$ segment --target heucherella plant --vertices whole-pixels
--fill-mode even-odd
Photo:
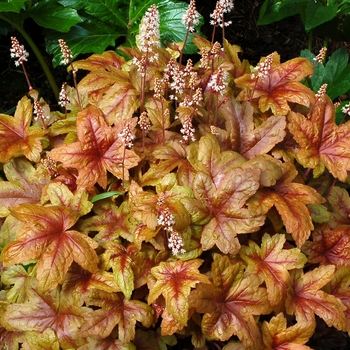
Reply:
[[[328,328],[336,339],[345,339],[350,333],[350,200],[348,192],[350,164],[350,138],[349,105],[340,106],[344,119],[336,124],[336,106],[328,95],[329,84],[325,80],[315,92],[310,87],[315,69],[324,62],[321,53],[314,61],[300,56],[281,63],[277,51],[264,58],[254,67],[239,57],[240,48],[223,39],[221,44],[194,34],[193,43],[198,47],[198,62],[184,56],[182,43],[162,43],[157,6],[150,4],[140,24],[135,47],[120,47],[123,55],[111,50],[74,62],[74,54],[64,40],[59,41],[69,72],[86,71],[73,88],[63,83],[59,96],[61,111],[52,111],[36,90],[32,89],[19,101],[14,116],[0,114],[0,244],[1,256],[0,343],[4,349],[149,349],[248,350],[317,349]],[[214,28],[226,24],[224,16],[234,4],[219,0],[213,14]],[[191,1],[182,25],[185,33],[189,33],[197,18],[195,2]],[[20,44],[10,49],[20,65],[28,58]]]

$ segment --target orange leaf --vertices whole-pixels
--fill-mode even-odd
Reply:
[[[136,118],[124,122],[113,128],[107,125],[103,114],[100,109],[91,105],[78,114],[77,123],[78,136],[79,141],[66,145],[62,145],[49,152],[49,156],[54,160],[62,162],[65,167],[77,168],[79,173],[77,181],[79,188],[85,187],[86,188],[92,187],[96,182],[104,188],[107,188],[107,170],[120,179],[128,180],[129,174],[127,170],[137,165],[140,159],[133,150],[127,149],[118,135],[127,122],[132,130],[135,128],[137,122]]]
[[[280,313],[276,316],[271,318],[270,322],[264,321],[262,326],[262,330],[263,340],[266,347],[265,349],[274,350],[313,350],[309,347],[303,344],[307,342],[314,332],[314,328],[310,325],[304,325],[296,324],[292,326],[287,328],[287,321],[282,313]]]
[[[322,265],[334,265],[338,268],[342,266],[349,266],[350,262],[350,227],[345,225],[339,226],[332,230],[328,225],[324,224],[313,231],[312,236],[312,241],[305,242],[302,250],[308,257],[308,261],[311,263],[319,263]]]
[[[155,285],[151,288],[148,299],[148,303],[151,304],[162,294],[164,296],[166,303],[166,309],[171,316],[179,323],[183,326],[187,325],[189,304],[187,299],[190,293],[191,289],[195,287],[198,282],[210,283],[207,277],[201,274],[198,270],[203,261],[199,259],[188,261],[162,262],[157,266],[152,268],[151,273],[157,280]]]
[[[79,232],[68,229],[74,225],[80,216],[68,208],[59,206],[43,207],[37,205],[27,204],[23,204],[11,209],[11,214],[17,219],[23,223],[15,241],[7,245],[2,252],[2,258],[4,266],[8,266],[26,261],[32,259],[38,259],[38,264],[36,276],[39,282],[40,287],[44,290],[54,289],[57,285],[63,282],[68,269],[72,262],[75,261],[85,269],[91,272],[96,272],[98,259],[94,249],[99,245],[87,236]]]
[[[328,96],[325,96],[313,106],[309,119],[299,113],[291,112],[288,117],[289,123],[288,127],[294,138],[300,147],[296,154],[297,161],[306,168],[310,168],[314,169],[314,176],[318,178],[324,171],[326,167],[334,177],[346,183],[347,173],[350,169],[350,122],[337,126],[335,122],[335,109],[333,104]]]
[[[200,283],[190,295],[190,305],[196,307],[196,311],[204,314],[202,321],[202,331],[210,341],[212,339],[223,341],[227,340],[234,335],[237,335],[246,350],[254,350],[262,348],[262,341],[260,331],[253,315],[268,314],[271,310],[265,288],[259,288],[260,280],[258,276],[254,274],[244,275],[243,265],[239,263],[232,264],[227,256],[222,256],[215,253],[211,271],[212,273],[213,285],[208,285]]]
[[[322,318],[329,327],[334,327],[342,331],[347,330],[347,324],[344,312],[346,308],[343,304],[340,299],[321,290],[334,276],[335,266],[331,265],[326,265],[315,269],[304,274],[302,270],[295,270],[291,271],[292,287],[288,291],[288,296],[286,302],[286,309],[288,314],[295,314],[297,322],[300,322],[301,324],[316,325],[315,314]]]
[[[258,99],[259,108],[263,112],[267,111],[271,108],[273,115],[287,115],[290,110],[289,102],[297,103],[308,107],[314,102],[315,98],[312,91],[300,82],[304,78],[312,74],[313,71],[311,62],[305,58],[295,58],[281,64],[279,55],[275,52],[273,55],[273,61],[267,77],[252,78],[250,74],[246,74],[239,78],[235,79],[235,82],[238,87],[243,89],[236,98],[240,101],[246,101],[250,99],[252,91],[253,93],[252,99]]]
[[[276,184],[268,189],[263,189],[259,191],[253,196],[249,202],[249,207],[255,210],[259,210],[264,214],[273,206],[275,206],[283,221],[287,232],[291,234],[297,245],[300,248],[308,238],[313,228],[312,219],[306,204],[320,204],[325,200],[312,187],[304,185],[300,183],[292,182],[298,173],[295,167],[292,163],[284,163],[280,165],[284,175],[278,180]]]
[[[85,342],[81,337],[78,331],[78,326],[84,321],[84,316],[88,309],[80,307],[79,299],[75,299],[72,295],[68,295],[62,296],[57,289],[52,291],[41,294],[32,288],[28,302],[17,304],[12,304],[8,305],[4,315],[4,319],[7,327],[13,330],[30,332],[31,331],[42,333],[48,328],[54,331],[63,349],[77,348]]]
[[[241,257],[248,263],[247,270],[248,271],[264,278],[266,284],[269,301],[273,307],[282,303],[285,299],[287,294],[287,290],[291,283],[290,276],[288,270],[303,267],[307,260],[305,256],[297,248],[291,249],[283,249],[283,246],[286,240],[285,235],[277,234],[272,237],[265,233],[262,240],[261,248],[255,243],[251,241],[249,243],[249,247],[242,247],[240,251]]]
[[[15,158],[6,163],[3,169],[8,181],[0,181],[0,198],[1,202],[0,207],[0,216],[7,216],[11,207],[24,203],[39,203],[43,188],[50,182],[50,177],[46,169],[39,165],[35,169],[29,161],[23,158]]]
[[[80,330],[80,334],[86,337],[91,337],[104,338],[108,337],[116,325],[118,325],[118,338],[122,344],[127,344],[135,338],[135,327],[137,321],[141,322],[144,327],[150,327],[153,322],[153,312],[151,307],[141,301],[135,300],[128,300],[123,297],[122,293],[109,293],[95,290],[90,293],[90,297],[84,301],[88,304],[103,307],[100,309],[89,313],[84,317],[85,321]]]
[[[30,127],[33,113],[32,109],[33,109],[31,102],[25,95],[19,102],[15,112],[14,117],[3,114],[0,114],[0,162],[5,163],[18,153],[23,153],[24,156],[30,160],[36,162],[40,162],[40,154],[42,150],[42,144],[40,140],[46,133],[46,131],[36,127]]]

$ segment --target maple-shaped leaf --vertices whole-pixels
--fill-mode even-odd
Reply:
[[[250,74],[246,74],[239,78],[235,79],[236,86],[242,89],[237,98],[240,101],[246,101],[251,99],[257,99],[259,108],[263,113],[271,109],[274,115],[287,115],[290,110],[289,102],[294,102],[309,107],[315,100],[314,93],[304,85],[300,81],[313,73],[312,64],[307,58],[295,58],[281,64],[279,55],[274,51],[271,66],[265,77],[254,77]],[[262,58],[261,63],[267,58]]]
[[[113,241],[118,241],[120,236],[129,241],[133,241],[133,234],[137,225],[137,221],[133,218],[128,201],[124,201],[119,207],[115,205],[113,201],[100,201],[94,204],[93,210],[95,215],[84,220],[79,227],[79,230],[86,233],[94,232],[98,232],[94,238],[100,245],[104,246],[105,243]]]
[[[132,82],[131,72],[120,69],[120,65],[124,59],[120,57],[115,53],[104,54],[106,55],[95,56],[87,60],[75,62],[74,65],[76,67],[90,70],[90,73],[85,76],[78,84],[78,89],[80,94],[88,96],[89,102],[95,105],[102,110],[111,124],[119,121],[124,118],[131,118],[133,113],[136,111],[140,104],[140,92],[136,89]]]
[[[9,116],[4,114],[0,114],[0,162],[4,163],[11,159],[15,155],[19,153],[23,153],[23,155],[31,161],[36,162],[40,162],[40,154],[43,148],[41,140],[47,131],[37,127],[30,127],[33,114],[33,109],[31,101],[25,95],[18,103],[14,116]]]
[[[80,330],[80,334],[85,337],[89,337],[104,338],[109,336],[117,324],[118,326],[118,338],[122,344],[127,344],[135,338],[135,326],[137,321],[141,322],[144,327],[150,327],[153,322],[153,311],[151,307],[141,301],[135,300],[129,300],[125,298],[122,293],[109,293],[101,291],[93,291],[89,294],[89,298],[84,301],[89,305],[94,305],[102,308],[89,313],[84,317],[85,321]]]
[[[49,174],[43,166],[39,165],[35,168],[29,161],[23,158],[16,158],[9,161],[4,165],[3,170],[8,181],[0,181],[0,216],[7,216],[11,207],[24,203],[39,203],[42,191],[45,185],[49,184],[50,178]]]
[[[177,172],[181,171],[181,167],[189,167],[190,165],[186,159],[186,152],[185,148],[183,144],[176,140],[171,140],[165,145],[159,145],[152,150],[152,158],[150,162],[150,167],[145,174],[143,174],[140,184],[144,186],[156,185],[159,180],[160,179],[178,167]]]
[[[219,254],[215,254],[211,269],[212,280],[214,284],[208,285],[200,283],[190,295],[190,300],[191,306],[195,307],[197,312],[204,313],[202,321],[202,331],[209,340],[216,340],[225,341],[234,335],[237,335],[246,350],[262,349],[262,340],[260,331],[256,321],[254,315],[268,314],[271,310],[268,300],[266,289],[258,286],[262,283],[257,275],[251,274],[244,276],[244,269],[241,263],[232,264],[227,256],[223,256]]]
[[[246,207],[246,201],[255,194],[260,185],[260,170],[250,168],[246,169],[236,168],[218,178],[218,186],[214,183],[210,175],[200,171],[196,175],[193,182],[193,187],[195,199],[189,198],[182,199],[183,203],[192,216],[192,221],[196,224],[203,225],[201,236],[202,250],[209,250],[215,245],[224,253],[236,254],[239,251],[240,245],[236,234],[256,232],[266,219],[264,215],[257,214]]]
[[[163,295],[165,299],[167,312],[182,326],[186,326],[188,318],[188,312],[189,308],[188,297],[191,291],[199,282],[206,283],[210,283],[207,277],[200,273],[198,269],[203,261],[199,259],[194,259],[196,260],[184,261],[161,262],[158,266],[153,267],[151,271],[152,275],[156,278],[156,283],[151,289],[148,298],[148,303],[150,304],[154,303],[159,296]],[[170,333],[163,335],[172,335]]]
[[[296,324],[292,326],[287,328],[287,321],[282,312],[276,316],[271,318],[270,322],[264,321],[261,327],[265,349],[274,350],[312,350],[309,346],[304,345],[310,338],[314,332],[314,327],[310,325],[305,324],[305,325]]]
[[[294,270],[290,272],[292,281],[292,287],[288,290],[288,294],[286,302],[286,310],[289,315],[295,314],[296,320],[302,324],[307,324],[316,326],[315,314],[324,320],[329,327],[334,327],[342,331],[347,330],[347,322],[344,313],[346,308],[342,303],[340,299],[321,290],[321,288],[331,281],[334,275],[335,265],[327,265],[321,266],[304,274],[301,269]]]
[[[79,300],[70,295],[61,296],[58,289],[42,294],[35,290],[31,289],[29,300],[24,303],[8,305],[4,314],[5,325],[7,329],[30,332],[32,331],[42,333],[47,329],[54,331],[62,349],[76,348],[85,342],[79,333],[78,328],[84,320],[84,316],[89,309],[80,306]]]
[[[346,317],[347,325],[347,332],[350,332],[350,266],[345,266],[337,269],[336,270],[333,278],[329,284],[327,290],[330,294],[339,299],[346,308],[344,312]]]
[[[346,189],[338,186],[332,186],[329,191],[329,194],[327,198],[329,203],[331,204],[333,210],[331,211],[332,217],[329,223],[331,227],[336,227],[339,225],[350,225],[350,198],[349,194]]]
[[[94,205],[88,200],[89,195],[86,190],[80,190],[73,194],[70,190],[65,184],[58,182],[52,182],[47,186],[45,187],[42,193],[41,200],[41,204],[44,205],[49,201],[52,205],[60,206],[64,206],[68,207],[77,212],[82,216],[88,214]]]
[[[308,256],[308,263],[319,263],[322,265],[334,265],[338,268],[342,266],[349,266],[350,262],[350,226],[340,225],[333,229],[330,228],[326,223],[314,229],[312,233],[312,241],[306,241],[302,249],[304,253]]]
[[[6,299],[11,303],[22,303],[28,300],[29,296],[30,289],[37,285],[37,281],[35,278],[35,269],[31,266],[27,267],[27,271],[22,265],[14,265],[9,267],[1,274],[1,282],[7,286],[13,285],[12,288],[7,291],[6,295]]]
[[[98,245],[93,239],[75,230],[69,230],[76,222],[79,218],[79,214],[66,207],[59,206],[43,207],[38,205],[28,204],[23,204],[11,209],[11,213],[15,218],[24,223],[21,227],[15,241],[7,245],[2,252],[2,258],[4,266],[8,266],[26,261],[32,259],[38,259],[38,265],[36,274],[40,287],[44,290],[52,289],[63,282],[67,271],[72,262],[75,261],[85,269],[91,272],[96,272],[98,260],[96,253],[94,250]]]
[[[312,168],[315,177],[320,176],[324,171],[326,167],[333,176],[346,183],[347,173],[350,169],[350,122],[345,123],[338,126],[335,122],[335,107],[329,97],[325,95],[314,105],[307,119],[303,114],[292,112],[288,115],[288,127],[298,145],[299,143],[300,148],[296,153],[296,158],[298,162],[306,168]]]
[[[247,159],[251,159],[259,155],[265,155],[278,143],[284,140],[286,133],[286,128],[287,124],[285,116],[272,116],[265,120],[259,122],[257,127],[255,123],[253,114],[254,110],[251,104],[247,102],[240,103],[233,98],[226,101],[219,109],[225,118],[225,125],[231,145],[232,150],[237,152]]]
[[[306,257],[302,254],[298,248],[290,249],[283,249],[283,246],[286,240],[284,234],[277,234],[271,237],[271,235],[265,234],[262,239],[261,247],[251,240],[248,247],[245,246],[241,248],[240,255],[248,264],[246,270],[259,276],[262,276],[265,282],[270,303],[273,307],[285,301],[288,289],[291,283],[289,270],[297,268],[302,268],[307,261]]]
[[[321,195],[313,188],[300,183],[292,182],[298,173],[293,163],[290,162],[281,164],[281,168],[283,172],[283,176],[277,181],[276,185],[269,188],[262,189],[257,192],[249,202],[249,208],[266,213],[274,205],[283,221],[287,232],[291,234],[296,243],[299,248],[303,245],[310,235],[311,231],[314,227],[310,213],[306,205],[309,204],[319,204],[325,201]]]
[[[130,243],[126,249],[123,245],[115,242],[110,242],[105,245],[106,250],[102,256],[102,261],[105,262],[105,269],[108,270],[112,268],[115,281],[117,285],[124,294],[124,295],[129,300],[134,289],[134,278],[133,267],[134,263],[132,259],[132,254],[136,252],[137,250],[136,246]]]
[[[126,122],[117,126],[113,127],[108,126],[101,110],[91,105],[78,114],[77,120],[78,142],[60,146],[50,151],[49,155],[52,159],[62,162],[65,167],[70,167],[78,169],[78,176],[77,183],[80,188],[87,188],[91,187],[97,183],[105,189],[107,186],[107,170],[118,178],[127,180],[129,176],[128,169],[137,165],[140,159],[134,151],[126,148],[126,146],[118,135],[122,132]],[[127,123],[132,131],[135,127],[137,122],[136,118],[127,120]]]

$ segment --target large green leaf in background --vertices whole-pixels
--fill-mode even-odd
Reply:
[[[54,66],[59,65],[62,58],[60,48],[58,44],[58,39],[64,39],[73,53],[74,57],[81,53],[101,53],[108,47],[114,47],[118,38],[125,37],[124,43],[129,46],[135,45],[135,37],[139,30],[139,24],[141,19],[147,10],[152,4],[156,4],[160,14],[160,29],[162,41],[177,42],[184,41],[186,33],[186,28],[182,21],[182,17],[189,5],[179,0],[107,0],[60,0],[59,3],[65,7],[76,9],[83,22],[72,27],[68,33],[61,33],[56,30],[45,30],[45,34],[47,49],[49,53],[53,54],[53,62]],[[190,37],[186,46],[185,53],[193,53],[198,51],[192,42]],[[201,16],[199,27],[203,24],[203,19]]]

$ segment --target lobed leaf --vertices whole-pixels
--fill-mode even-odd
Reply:
[[[314,177],[320,176],[324,171],[326,167],[334,177],[344,182],[346,181],[347,173],[350,169],[350,154],[349,147],[350,123],[348,122],[339,126],[335,125],[335,109],[333,104],[329,97],[325,96],[315,104],[308,119],[303,115],[299,113],[291,112],[288,117],[289,122],[288,127],[294,138],[299,145],[299,149],[296,153],[296,158],[298,162],[306,168],[310,168],[314,169]]]
[[[240,255],[247,263],[247,271],[263,277],[267,290],[269,302],[274,307],[281,304],[285,299],[287,295],[287,290],[291,284],[290,275],[288,271],[294,269],[303,267],[307,260],[298,248],[290,249],[283,249],[283,246],[286,240],[284,235],[280,234],[276,234],[272,237],[266,233],[262,239],[261,248],[254,242],[250,241],[248,247],[242,247],[240,251]]]
[[[21,153],[31,161],[38,162],[40,161],[40,154],[43,148],[41,140],[47,132],[46,131],[36,127],[30,127],[32,119],[33,108],[30,100],[25,95],[18,103],[14,116],[14,117],[3,114],[0,114],[0,162],[4,163],[11,159],[14,156]]]
[[[208,278],[200,273],[198,270],[203,261],[199,259],[188,261],[162,262],[157,266],[153,267],[151,271],[152,275],[156,278],[156,283],[150,290],[148,298],[148,303],[151,304],[155,302],[158,297],[162,294],[165,299],[167,312],[181,325],[183,326],[187,325],[189,305],[188,300],[187,300],[192,287],[193,288],[200,282],[205,283],[209,283]]]
[[[250,74],[246,74],[234,80],[238,88],[243,89],[237,97],[237,101],[246,101],[250,99],[258,100],[258,105],[261,112],[265,112],[271,109],[273,115],[277,116],[282,115],[287,115],[290,110],[289,102],[296,103],[308,107],[315,101],[314,93],[299,81],[313,73],[311,62],[304,58],[295,58],[281,64],[279,55],[274,53],[272,64],[267,77],[259,78],[252,78]]]
[[[315,327],[316,323],[315,314],[324,320],[329,327],[334,327],[342,331],[347,330],[347,322],[344,313],[346,308],[338,298],[323,291],[320,289],[333,279],[335,269],[335,265],[323,265],[304,274],[302,270],[295,270],[291,271],[292,287],[288,292],[288,296],[286,302],[286,310],[288,314],[295,314],[296,320],[301,324]]]

